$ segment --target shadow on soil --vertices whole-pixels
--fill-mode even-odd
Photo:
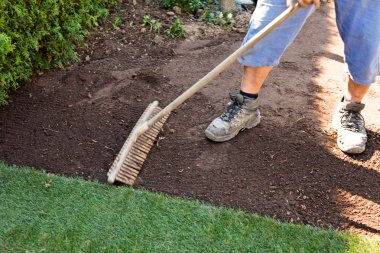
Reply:
[[[206,140],[202,133],[212,119],[221,113],[227,101],[213,103],[213,97],[202,94],[198,94],[169,119],[166,129],[158,146],[152,152],[138,183],[139,187],[202,200],[214,204],[237,208],[282,220],[298,222],[324,227],[330,226],[340,229],[350,229],[367,234],[379,234],[380,228],[380,192],[378,188],[380,174],[377,170],[380,146],[379,133],[369,130],[369,139],[366,152],[361,155],[348,157],[337,149],[334,131],[321,129],[319,121],[322,111],[318,111],[319,104],[325,102],[317,96],[321,88],[316,82],[308,82],[321,74],[321,66],[315,65],[315,60],[324,57],[343,63],[343,57],[327,50],[330,30],[326,29],[324,34],[313,47],[309,48],[310,40],[307,35],[296,40],[294,47],[288,50],[302,50],[302,43],[309,47],[301,53],[307,52],[310,57],[301,63],[291,61],[302,54],[285,56],[278,69],[274,70],[270,81],[271,85],[280,83],[278,90],[282,99],[296,104],[295,107],[280,108],[275,100],[272,105],[266,104],[262,107],[263,121],[256,129],[241,132],[235,139],[226,143],[214,143]],[[326,16],[328,11],[325,7],[320,11],[321,15],[313,20],[314,26],[317,22],[322,30],[335,21]],[[294,86],[280,87],[283,76],[287,77],[286,81]],[[270,93],[267,98],[274,94],[270,87],[264,87],[262,93]],[[306,102],[296,98],[303,92]],[[312,33],[310,21],[305,33]],[[216,85],[222,84],[223,80],[219,80]],[[327,99],[337,99],[330,95]],[[235,77],[235,83],[240,79]]]

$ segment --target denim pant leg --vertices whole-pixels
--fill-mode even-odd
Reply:
[[[313,5],[309,7],[301,9],[295,14],[281,25],[271,32],[268,36],[263,39],[238,59],[239,63],[244,66],[275,66],[279,64],[279,61],[285,50],[294,40],[304,24],[306,20],[314,11],[315,7]],[[284,11],[287,9],[286,0],[259,0],[250,21],[250,27],[243,41],[243,45],[245,43],[264,27]]]
[[[380,74],[380,0],[335,0],[337,26],[345,45],[344,50],[345,56],[346,70],[347,72],[355,82],[364,85],[369,85],[374,82],[375,82],[376,76]]]

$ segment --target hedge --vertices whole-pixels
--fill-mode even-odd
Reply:
[[[78,60],[76,49],[85,46],[84,38],[88,33],[88,29],[96,26],[108,16],[108,8],[116,4],[117,0],[14,0],[10,1],[0,1],[0,106],[7,104],[7,99],[9,90],[16,89],[22,80],[26,80],[38,69],[47,69],[61,67],[73,60]]]

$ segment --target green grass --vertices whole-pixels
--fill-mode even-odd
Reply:
[[[281,223],[271,219],[230,209],[214,207],[196,202],[124,187],[115,187],[88,181],[61,177],[26,168],[17,168],[0,163],[0,252],[379,252],[380,245],[378,241],[370,240],[351,234],[299,225]]]

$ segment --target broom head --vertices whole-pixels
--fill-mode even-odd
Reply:
[[[147,156],[155,141],[157,136],[161,130],[164,123],[169,115],[165,116],[159,120],[151,127],[147,131],[141,135],[137,139],[133,136],[136,129],[145,122],[150,119],[161,111],[161,108],[157,106],[159,102],[155,101],[148,106],[138,121],[113,163],[107,174],[109,183],[113,183],[116,181],[118,181],[131,186],[133,185],[140,171]],[[119,163],[122,154],[124,149],[131,144],[132,146],[128,153],[123,155],[125,158],[123,162]]]

